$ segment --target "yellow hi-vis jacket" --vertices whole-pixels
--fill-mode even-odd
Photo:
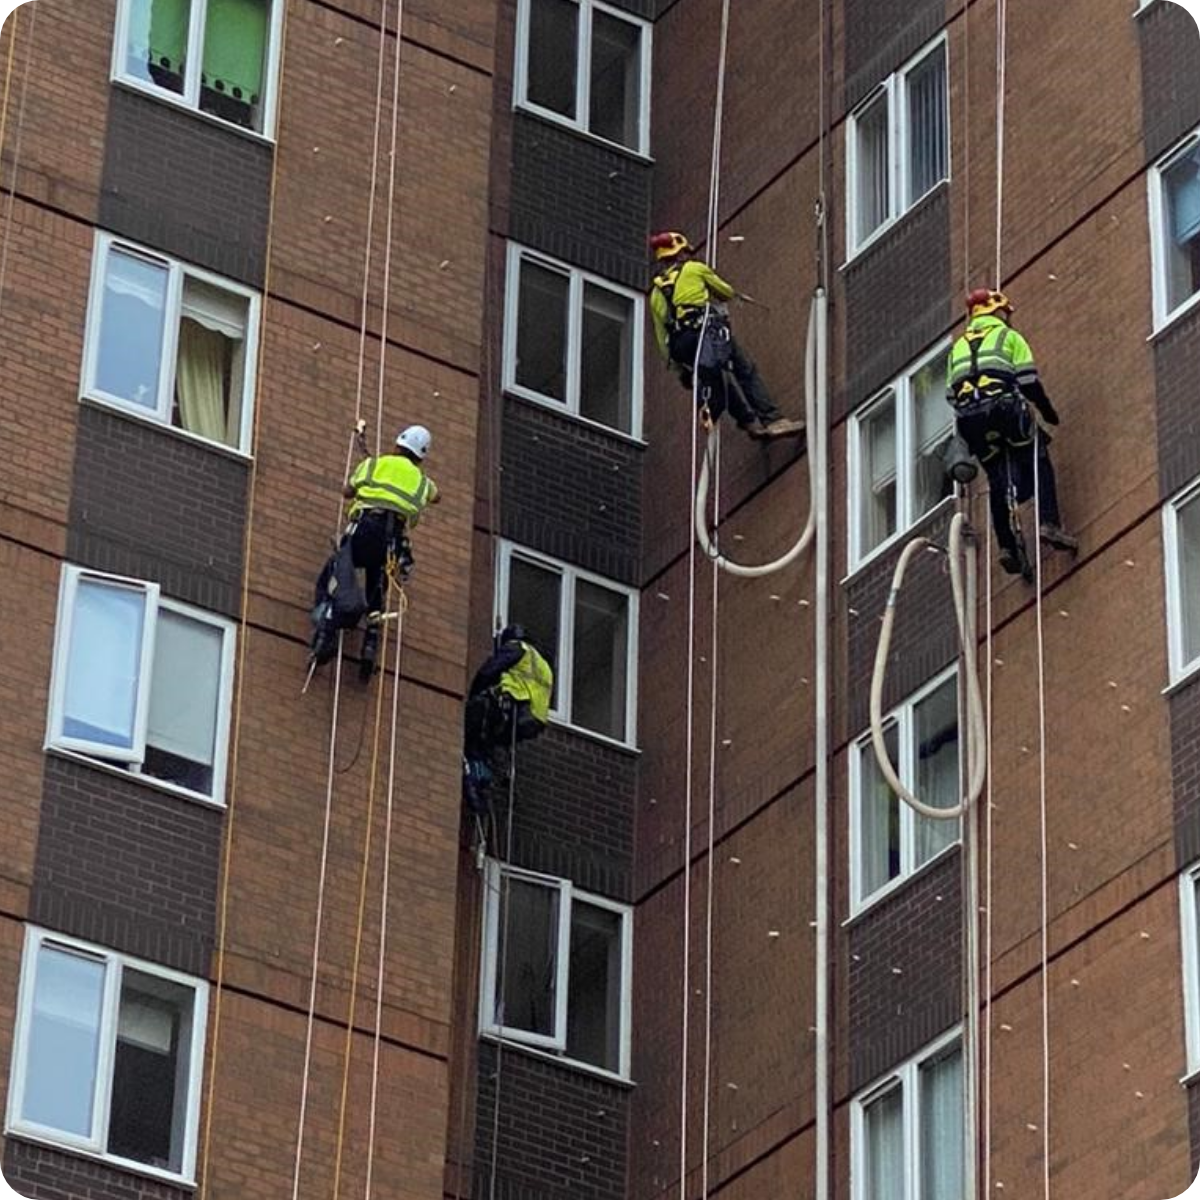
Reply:
[[[385,455],[366,459],[358,464],[349,482],[355,493],[348,510],[348,517],[353,518],[368,510],[375,509],[391,510],[405,517],[409,526],[415,525],[425,506],[437,499],[437,488],[416,463],[400,455]]]
[[[680,264],[672,264],[654,278],[650,299],[650,306],[656,341],[663,358],[669,358],[669,336],[671,329],[692,313],[699,311],[712,299],[724,301],[734,297],[735,289],[704,263],[693,259]]]
[[[543,725],[547,723],[553,686],[553,672],[549,664],[536,648],[527,642],[520,642],[524,652],[515,665],[503,673],[499,682],[499,691],[517,701],[527,701],[532,715]]]
[[[967,407],[977,399],[1017,393],[1020,389],[1038,382],[1038,373],[1030,346],[1022,335],[1008,326],[1003,319],[990,314],[974,318],[952,347],[947,363],[947,398],[956,409]]]

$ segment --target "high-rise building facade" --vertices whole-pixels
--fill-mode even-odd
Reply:
[[[787,1195],[864,1200],[1179,1194],[1200,1159],[1200,717],[1200,411],[1191,386],[1200,345],[1200,38],[1179,4],[723,0],[408,0],[32,0],[7,19],[0,45],[0,552],[5,560],[0,698],[0,1056],[5,1178],[28,1197],[432,1196],[538,1200]],[[1034,584],[999,569],[982,474],[958,497],[943,467],[953,425],[944,368],[969,289],[1003,286],[1061,419],[1050,451],[1075,556],[1043,550]],[[660,359],[649,315],[649,234],[678,229],[753,303],[733,303],[732,326],[788,417],[821,399],[805,439],[751,441],[725,416],[710,491],[723,556],[744,566],[784,557],[817,511],[812,542],[778,571],[745,577],[714,567],[693,528],[700,454],[692,396]],[[314,578],[343,526],[346,469],[414,422],[433,432],[427,467],[442,495],[412,534],[416,563],[372,682],[359,680],[357,634],[304,686]],[[496,777],[488,821],[461,809],[462,704],[495,629],[520,622],[556,670],[549,728]],[[974,753],[988,754],[983,794],[959,821],[923,817],[884,782],[870,737],[873,664],[897,560],[916,535],[940,548],[913,558],[896,606],[878,733],[904,784],[933,807],[955,806]],[[987,735],[968,738],[966,684],[944,551],[957,510],[977,532],[970,590]],[[828,337],[809,333],[818,288]]]

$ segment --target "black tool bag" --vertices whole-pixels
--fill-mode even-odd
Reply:
[[[356,626],[367,609],[366,599],[354,567],[349,539],[346,538],[325,564],[318,578],[315,590],[312,616],[314,624],[323,625],[332,630],[350,629]]]

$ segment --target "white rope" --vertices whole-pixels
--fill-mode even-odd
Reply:
[[[921,800],[902,783],[891,762],[884,738],[882,703],[887,660],[895,616],[896,603],[908,564],[915,553],[926,548],[938,548],[927,537],[914,538],[906,545],[896,565],[882,623],[874,664],[870,695],[870,715],[872,743],[880,769],[889,785],[901,800],[923,816],[937,820],[957,820],[968,810],[981,793],[987,768],[987,758],[979,749],[986,736],[978,677],[972,615],[967,612],[963,573],[965,517],[959,511],[950,522],[948,554],[960,653],[963,657],[967,686],[968,732],[968,784],[957,805],[944,808],[932,806]]]
[[[996,20],[997,53],[996,72],[997,104],[996,129],[997,162],[996,181],[995,264],[994,278],[997,289],[1002,285],[1002,239],[1005,133],[1006,43],[1006,23],[1007,0],[997,0]]]
[[[315,1016],[318,972],[322,939],[322,928],[330,836],[338,721],[342,672],[343,646],[343,633],[339,630],[337,655],[335,661],[334,692],[331,718],[325,804],[310,978],[302,1082],[298,1119],[298,1128],[292,1186],[292,1200],[298,1200],[306,1121]]]
[[[398,700],[401,683],[401,670],[406,603],[402,593],[398,607],[395,660],[389,744],[389,758],[381,888],[380,934],[376,982],[376,995],[366,1172],[364,1194],[365,1200],[370,1200],[373,1180],[373,1169],[377,1122],[377,1104],[382,1035],[383,1003],[388,932],[390,867],[394,806],[398,717]],[[389,579],[389,590],[396,590]]]
[[[993,1014],[992,992],[993,896],[993,811],[993,773],[989,771],[987,777],[985,822],[986,849],[984,979],[984,991],[988,1002],[985,1025],[983,1147],[984,1183],[983,1197],[989,1197],[991,1192],[991,1081]],[[991,549],[989,544],[985,565],[986,595],[985,617],[986,629],[986,707],[987,713],[986,746],[987,762],[993,762],[993,686],[994,654],[993,631],[993,574]]]

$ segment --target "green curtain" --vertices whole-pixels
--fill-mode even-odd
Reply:
[[[149,59],[153,64],[163,66],[176,73],[182,73],[185,57],[189,12],[189,0],[150,0],[149,43]]]
[[[268,25],[268,0],[208,0],[203,59],[203,73],[209,86],[228,95],[239,89],[241,99],[248,102],[261,95]]]

